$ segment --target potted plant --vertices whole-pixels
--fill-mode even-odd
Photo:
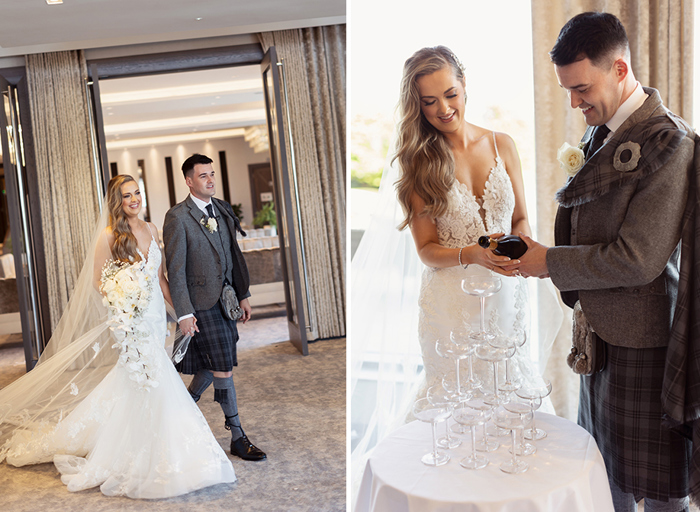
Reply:
[[[263,205],[262,209],[257,212],[254,217],[253,223],[256,228],[267,227],[276,227],[276,213],[274,209],[274,202],[271,201]]]
[[[238,220],[242,222],[244,216],[243,214],[242,203],[238,203],[236,204],[231,204],[234,213],[238,219]]]

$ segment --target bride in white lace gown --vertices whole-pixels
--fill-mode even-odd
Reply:
[[[477,239],[483,235],[530,233],[518,154],[512,139],[505,134],[489,131],[465,121],[466,98],[464,72],[456,57],[445,47],[419,49],[405,64],[400,104],[401,118],[398,133],[397,159],[402,173],[397,185],[398,196],[407,217],[401,227],[410,227],[420,259],[426,266],[422,278],[419,302],[419,337],[425,370],[426,381],[419,393],[424,395],[425,387],[439,383],[445,374],[454,372],[454,362],[439,356],[435,350],[436,339],[449,339],[451,331],[464,326],[473,330],[479,330],[479,300],[462,292],[461,281],[468,273],[501,273],[502,287],[499,293],[487,299],[486,319],[490,328],[506,334],[525,327],[529,320],[527,289],[524,279],[507,266],[517,263],[478,246]],[[514,359],[516,371],[522,378],[534,377],[536,372],[525,345]],[[481,380],[488,384],[492,381],[491,365],[475,359],[475,369]]]
[[[136,335],[133,339],[118,334],[125,327],[112,320],[112,336],[104,336],[104,324],[92,329],[92,339],[83,335],[41,363],[28,374],[0,392],[0,428],[10,425],[11,430],[0,450],[0,458],[15,466],[53,461],[69,491],[78,491],[98,486],[105,495],[138,498],[162,498],[180,495],[211,485],[236,480],[232,465],[213,435],[205,419],[188,392],[164,348],[167,327],[164,298],[170,302],[169,289],[162,270],[161,255],[153,226],[136,218],[142,207],[137,184],[130,176],[117,176],[110,181],[108,202],[124,212],[121,232],[106,228],[96,245],[93,276],[98,276],[103,262],[112,258],[128,259],[130,253],[136,261],[125,266],[149,292],[147,304],[133,324]],[[23,388],[29,389],[43,377],[60,381],[74,399],[65,401],[65,407],[53,407],[55,414],[21,412],[13,417],[1,413]],[[58,377],[50,369],[70,351],[84,351],[80,346],[93,343],[94,355],[117,347],[118,359],[103,379],[99,371],[105,364],[89,363],[79,369],[79,359],[72,358]],[[53,406],[54,396],[38,400]],[[95,378],[76,379],[72,374],[84,376],[93,373]],[[124,231],[133,234],[130,245],[124,236]],[[112,249],[105,255],[104,246]]]

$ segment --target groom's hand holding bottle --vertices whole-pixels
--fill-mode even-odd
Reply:
[[[519,259],[519,263],[509,266],[503,267],[503,270],[508,271],[518,270],[522,277],[537,277],[542,279],[550,276],[547,268],[546,257],[548,247],[541,244],[521,232],[519,236],[527,245],[528,249]]]

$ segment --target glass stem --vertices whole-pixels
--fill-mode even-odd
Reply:
[[[494,387],[494,397],[498,397],[498,361],[493,361],[494,379],[493,377]]]
[[[474,381],[473,368],[473,355],[470,353],[468,357],[469,380],[469,382],[473,383]]]
[[[434,421],[432,422],[431,423],[432,427],[433,441],[433,453],[434,461],[437,465],[438,452],[437,445],[437,443],[436,422]]]
[[[475,439],[476,433],[476,429],[475,425],[471,425],[470,427],[471,433],[472,443],[472,457],[475,458],[476,456],[476,443]],[[485,425],[484,423],[484,427],[485,429]]]
[[[516,430],[514,427],[511,431],[512,445],[512,461],[513,469],[517,468],[516,467],[517,462],[516,451]]]
[[[533,439],[533,441],[535,441],[537,436],[537,432],[535,416],[534,401],[531,402],[532,416],[532,423],[531,427]]]
[[[486,332],[485,327],[485,297],[481,296],[483,297],[480,297],[480,309],[481,313],[480,318],[480,325],[481,335],[485,335]]]
[[[505,384],[508,386],[512,385],[510,374],[510,358],[507,358],[505,363],[506,380]]]
[[[518,444],[521,450],[521,454],[524,455],[525,453],[525,448],[524,427],[518,431]],[[521,418],[522,420],[522,415]]]
[[[461,395],[460,373],[460,360],[458,357],[456,360],[455,358],[456,366],[456,388],[457,396],[460,397]]]

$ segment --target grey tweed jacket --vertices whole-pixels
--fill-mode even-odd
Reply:
[[[214,245],[213,238],[216,234],[211,232],[200,222],[204,215],[189,195],[184,201],[171,208],[166,214],[163,229],[167,270],[171,294],[178,318],[190,314],[194,314],[196,310],[206,310],[212,308],[220,298],[225,278],[221,258]],[[249,297],[249,276],[245,261],[236,240],[236,230],[245,235],[230,205],[225,201],[211,198],[221,216],[218,229],[228,229],[231,236],[231,256],[234,263],[232,271],[232,284],[239,300]]]
[[[582,169],[557,195],[560,205],[555,228],[556,246],[547,250],[547,268],[554,284],[563,292],[577,292],[583,310],[592,327],[602,339],[613,345],[631,348],[667,347],[678,290],[678,263],[683,214],[686,202],[689,173],[693,165],[694,133],[686,123],[665,108],[656,89],[644,88],[649,96],[642,106],[630,116],[607,143],[587,161]],[[621,170],[620,156],[629,140],[641,145],[641,157],[636,168]],[[583,140],[591,136],[589,128]],[[613,164],[617,157],[617,170]]]

